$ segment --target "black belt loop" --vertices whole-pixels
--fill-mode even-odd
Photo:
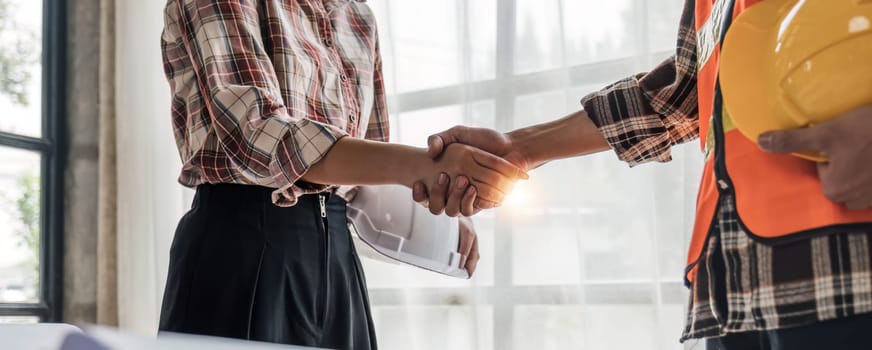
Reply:
[[[206,203],[208,203],[210,189],[210,185],[206,184],[202,184],[197,186],[195,190],[195,194],[191,204],[192,208],[202,207]]]

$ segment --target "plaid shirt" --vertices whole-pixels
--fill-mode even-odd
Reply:
[[[300,179],[310,166],[319,161],[338,139],[347,136],[388,141],[388,120],[375,21],[372,11],[360,0],[298,0],[276,1],[234,0],[169,0],[166,7],[162,46],[165,71],[172,90],[172,123],[183,166],[179,182],[191,187],[204,183],[230,183],[259,185],[274,188],[273,202],[282,206],[294,205],[298,195],[323,191],[327,187],[304,183]]]
[[[779,329],[872,312],[872,234],[865,232],[844,232],[806,239],[767,244],[752,239],[739,225],[734,199],[728,196],[718,209],[715,234],[711,235],[699,264],[698,273],[692,286],[686,327],[681,339],[712,337],[738,332]],[[668,162],[672,145],[690,141],[698,137],[697,70],[697,41],[694,16],[695,0],[687,0],[681,21],[676,54],[651,71],[624,79],[584,98],[582,104],[620,158],[632,166],[651,161]]]

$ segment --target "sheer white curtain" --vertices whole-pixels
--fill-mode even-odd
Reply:
[[[146,1],[116,0],[116,99],[118,190],[118,248],[117,257],[119,326],[148,335],[156,332],[163,289],[165,283],[169,249],[176,224],[190,202],[190,192],[176,182],[181,165],[175,145],[169,116],[170,94],[163,72],[160,45],[160,38],[163,25],[163,8],[165,1]]]
[[[696,145],[680,146],[672,163],[629,169],[610,153],[552,163],[532,173],[533,179],[518,186],[509,204],[500,210],[484,213],[475,218],[483,257],[475,278],[465,282],[410,268],[368,260],[364,262],[381,346],[385,349],[678,349],[686,295],[681,280],[701,161]],[[674,45],[682,0],[368,0],[379,19],[392,116],[393,141],[423,146],[428,135],[459,123],[507,130],[552,119],[578,109],[580,97],[614,80],[649,68],[669,55]],[[159,41],[164,1],[117,1],[117,57],[119,200],[119,305],[121,326],[145,333],[155,332],[172,233],[192,194],[176,183],[179,162],[170,127],[168,90],[161,67]]]
[[[533,179],[516,187],[508,206],[476,217],[483,258],[476,277],[470,281],[453,280],[413,269],[370,261],[365,262],[380,343],[386,349],[678,349],[687,295],[681,281],[701,162],[696,144],[679,147],[671,164],[629,168],[610,153],[572,160],[555,162],[531,173]],[[459,123],[508,130],[563,116],[580,108],[580,97],[618,79],[651,68],[674,51],[682,0],[442,0],[370,0],[370,4],[378,16],[390,98],[393,141],[423,146],[428,135]]]

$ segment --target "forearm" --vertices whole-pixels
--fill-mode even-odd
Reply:
[[[516,149],[523,154],[530,166],[534,168],[552,160],[560,159],[584,155],[604,151],[611,148],[595,124],[590,119],[585,111],[581,110],[563,118],[549,122],[535,125],[510,132],[507,135]]]
[[[306,182],[320,184],[343,185],[367,185],[398,184],[411,187],[414,182],[420,180],[416,174],[433,167],[433,162],[426,156],[426,150],[404,145],[386,143],[345,137],[336,142],[329,152],[319,161],[311,166],[302,178]]]

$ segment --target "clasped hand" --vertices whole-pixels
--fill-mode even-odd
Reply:
[[[433,178],[419,181],[413,185],[414,200],[428,207],[435,216],[444,213],[452,217],[473,215],[484,209],[499,207],[516,181],[529,178],[526,173],[531,167],[522,154],[505,134],[488,129],[458,126],[432,136],[428,140],[428,154],[436,163],[455,164],[453,168]]]

